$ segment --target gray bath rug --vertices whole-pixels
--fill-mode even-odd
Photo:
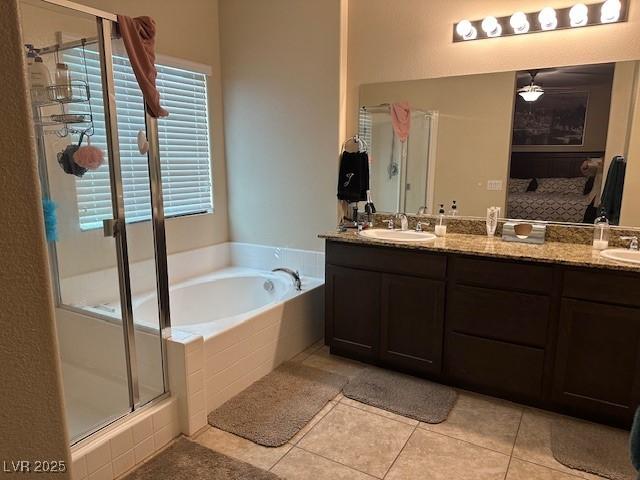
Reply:
[[[568,467],[597,475],[614,480],[632,480],[637,477],[630,461],[629,446],[629,433],[626,431],[574,419],[561,418],[552,423],[551,436],[551,451],[556,460]]]
[[[126,476],[123,480],[258,480],[278,480],[278,476],[238,460],[231,458],[202,446],[183,437],[179,439],[171,446]]]
[[[332,399],[339,393],[347,380],[345,377],[293,362],[287,362],[243,391],[209,414],[208,422],[213,426],[250,440],[260,445],[271,447],[277,447],[283,445],[297,433]]]
[[[343,389],[343,394],[348,398],[417,420],[428,423],[435,424],[440,423],[447,419],[448,415],[455,403],[458,394],[454,389],[422,379],[387,370],[372,368],[367,368],[350,381]]]

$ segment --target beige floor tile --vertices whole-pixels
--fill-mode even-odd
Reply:
[[[525,408],[516,441],[513,453],[513,457],[573,475],[592,480],[599,480],[600,477],[566,467],[560,463],[554,458],[550,448],[551,442],[551,425],[555,418],[559,418],[559,415],[548,412]]]
[[[341,375],[351,378],[358,374],[365,366],[364,364],[338,356],[330,354],[328,347],[324,346],[308,357],[303,362],[303,364]]]
[[[321,349],[324,345],[324,340],[322,339],[316,342],[312,345],[292,358],[291,361],[296,362],[302,362],[312,354]]]
[[[446,421],[439,424],[420,423],[420,427],[472,443],[476,445],[510,455],[514,445],[518,428],[522,414],[523,408],[509,402],[480,395],[466,393],[460,393],[454,407]]]
[[[581,477],[574,476],[545,467],[522,461],[516,458],[512,458],[507,475],[505,480],[576,480]]]
[[[323,417],[333,409],[338,402],[333,400],[327,404],[319,413],[315,415],[313,419],[298,432],[289,442],[294,445],[298,443]]]
[[[264,447],[256,444],[250,441],[213,427],[210,427],[195,438],[198,443],[210,449],[248,463],[260,468],[268,470],[276,464],[292,447],[290,444],[275,448]]]
[[[463,441],[418,428],[414,432],[409,441],[385,478],[389,480],[454,480],[503,480],[506,473],[509,461],[509,456],[479,447]]]
[[[309,452],[293,447],[271,471],[283,479],[292,480],[372,480],[375,478]]]
[[[415,428],[409,425],[339,403],[298,443],[299,447],[342,464],[381,478],[386,472]]]
[[[416,426],[419,422],[415,420],[375,407],[356,401],[346,397],[343,397],[340,401],[340,403],[372,413],[404,423],[408,425]]]

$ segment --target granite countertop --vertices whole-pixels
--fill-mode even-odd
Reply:
[[[397,242],[361,237],[354,229],[346,232],[331,232],[319,235],[319,238],[338,242],[376,246],[383,246],[413,250],[421,250],[448,253],[459,253],[478,256],[511,259],[544,263],[560,264],[572,266],[635,272],[640,272],[640,265],[618,262],[601,257],[598,251],[593,250],[590,245],[550,242],[540,245],[527,244],[502,241],[500,237],[488,237],[484,235],[459,234],[449,233],[444,237],[428,242]]]

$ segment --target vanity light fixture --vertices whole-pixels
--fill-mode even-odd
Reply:
[[[573,6],[569,12],[570,22],[571,27],[579,27],[584,26],[588,23],[589,17],[589,9],[584,3],[580,3]]]
[[[483,20],[481,25],[483,30],[488,37],[497,37],[501,35],[502,31],[502,26],[498,22],[497,18],[493,16],[488,16]]]
[[[570,7],[553,9],[555,8],[548,6],[539,11],[529,12],[519,11],[507,16],[498,17],[490,15],[481,20],[462,20],[454,25],[453,42],[459,42],[524,34],[608,24],[627,21],[628,0],[604,0],[598,3],[589,4],[577,3]]]
[[[550,7],[546,7],[539,12],[538,19],[539,23],[542,30],[552,30],[556,28],[558,24],[556,10]]]
[[[527,14],[523,12],[515,12],[510,18],[509,22],[515,34],[523,34],[529,32],[530,24],[528,20]]]

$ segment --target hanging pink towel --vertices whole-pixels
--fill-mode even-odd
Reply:
[[[156,86],[157,71],[155,67],[155,40],[156,28],[154,20],[147,16],[133,18],[122,15],[117,15],[119,32],[121,36],[133,70],[147,106],[148,113],[155,118],[168,116],[169,112],[160,106],[160,96]]]
[[[399,102],[390,104],[390,110],[393,128],[401,142],[405,142],[409,136],[411,115],[409,102]]]

